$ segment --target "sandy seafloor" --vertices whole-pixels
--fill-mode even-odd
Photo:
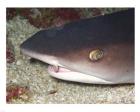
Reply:
[[[127,103],[125,104],[134,103],[135,101],[135,94],[134,85],[114,85],[116,86],[103,85],[85,84],[69,82],[56,79],[51,77],[47,72],[47,65],[38,62],[34,63],[30,63],[30,58],[21,54],[20,51],[20,47],[19,49],[20,44],[35,33],[40,30],[31,25],[27,20],[17,16],[7,22],[7,26],[8,38],[12,43],[14,47],[15,55],[15,62],[11,63],[12,64],[7,63],[7,84],[12,83],[20,85],[24,85],[28,86],[32,94],[28,100],[16,99],[11,101],[13,102],[10,103],[41,103],[58,104],[62,103],[75,104],[80,103],[84,104],[105,103]],[[53,93],[53,91],[57,91],[55,92]],[[52,92],[53,94],[49,94]]]

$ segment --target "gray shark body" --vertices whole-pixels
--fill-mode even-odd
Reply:
[[[66,80],[86,83],[101,84],[109,84],[130,83],[134,83],[134,9],[130,9],[128,10],[102,16],[94,17],[96,18],[85,19],[67,24],[62,27],[57,27],[50,29],[46,30],[42,30],[38,32],[28,39],[21,45],[21,49],[22,53],[31,57],[43,61],[53,66],[48,66],[48,71],[51,76],[61,79]],[[98,60],[94,61],[89,58],[89,55],[91,51],[97,50],[98,49],[103,52],[102,57]]]

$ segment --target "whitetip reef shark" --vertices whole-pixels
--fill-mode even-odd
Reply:
[[[44,62],[49,64],[48,69],[49,74],[54,77],[60,79],[64,80],[84,83],[101,84],[117,84],[130,83],[134,83],[134,8],[130,8],[130,9],[117,12],[110,14],[99,16],[92,18],[87,19],[83,19],[66,24],[62,26],[48,29],[42,30],[38,32],[21,44],[20,48],[22,53],[28,56]]]

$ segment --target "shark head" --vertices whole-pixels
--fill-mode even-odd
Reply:
[[[128,10],[119,12],[112,14],[97,17],[89,19],[85,19],[67,24],[60,28],[58,27],[53,28],[45,30],[42,30],[38,32],[21,44],[20,48],[22,53],[33,58],[37,59],[49,64],[48,71],[51,76],[61,79],[71,81],[87,83],[100,84],[107,84],[130,83],[134,83],[134,9],[130,9]]]

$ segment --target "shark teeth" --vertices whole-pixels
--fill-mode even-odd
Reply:
[[[59,72],[59,66],[55,66],[51,65],[49,67],[50,70],[55,72],[55,73]]]
[[[63,67],[51,65],[49,65],[49,70],[50,70],[56,73],[61,72],[72,72],[72,71]]]

